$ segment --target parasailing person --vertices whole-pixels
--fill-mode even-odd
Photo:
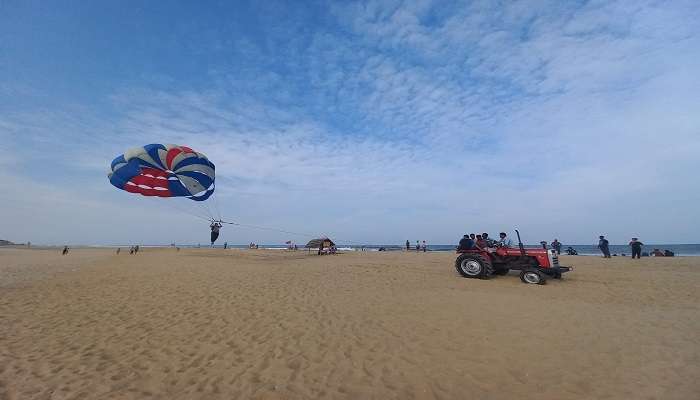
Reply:
[[[215,220],[210,224],[211,234],[211,247],[213,247],[214,243],[218,238],[220,233],[220,229],[222,226],[221,221],[215,221]]]

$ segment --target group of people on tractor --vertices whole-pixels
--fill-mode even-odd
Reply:
[[[510,240],[505,232],[500,232],[498,240],[491,239],[487,233],[483,233],[479,235],[473,233],[464,235],[462,239],[459,241],[458,250],[486,250],[490,248],[501,247],[512,247],[512,241]]]

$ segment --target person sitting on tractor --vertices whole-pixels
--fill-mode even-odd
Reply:
[[[482,249],[490,253],[494,253],[499,245],[499,242],[490,238],[489,237],[488,233],[482,233],[481,237],[484,243],[482,247]]]
[[[499,235],[500,238],[498,242],[498,245],[504,247],[512,247],[512,241],[508,238],[506,233],[505,232],[501,232]]]
[[[485,242],[486,243],[486,247],[495,247],[496,245],[496,241],[490,238],[489,237],[488,233],[484,233],[486,232],[482,233],[482,238]]]
[[[474,249],[474,242],[470,237],[470,236],[465,234],[461,240],[459,241],[458,250],[470,250]]]
[[[484,240],[482,235],[476,235],[476,239],[475,246],[480,250],[482,250],[486,248],[487,246],[487,242]]]

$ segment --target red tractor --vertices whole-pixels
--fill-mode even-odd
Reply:
[[[558,257],[555,251],[542,248],[525,248],[522,243],[519,232],[515,229],[518,239],[518,248],[499,246],[487,249],[457,249],[458,256],[455,262],[455,268],[464,278],[473,278],[486,279],[493,275],[505,275],[510,270],[520,270],[520,278],[522,282],[530,284],[545,284],[548,278],[561,279],[563,273],[570,271],[574,268],[559,265]]]

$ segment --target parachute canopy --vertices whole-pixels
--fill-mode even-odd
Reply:
[[[138,193],[145,196],[170,197],[185,197],[197,201],[204,201],[213,194],[215,187],[215,165],[203,154],[195,151],[188,147],[170,144],[149,144],[144,146],[131,149],[114,159],[111,164],[111,171],[108,175],[111,184],[120,189],[133,193]]]

